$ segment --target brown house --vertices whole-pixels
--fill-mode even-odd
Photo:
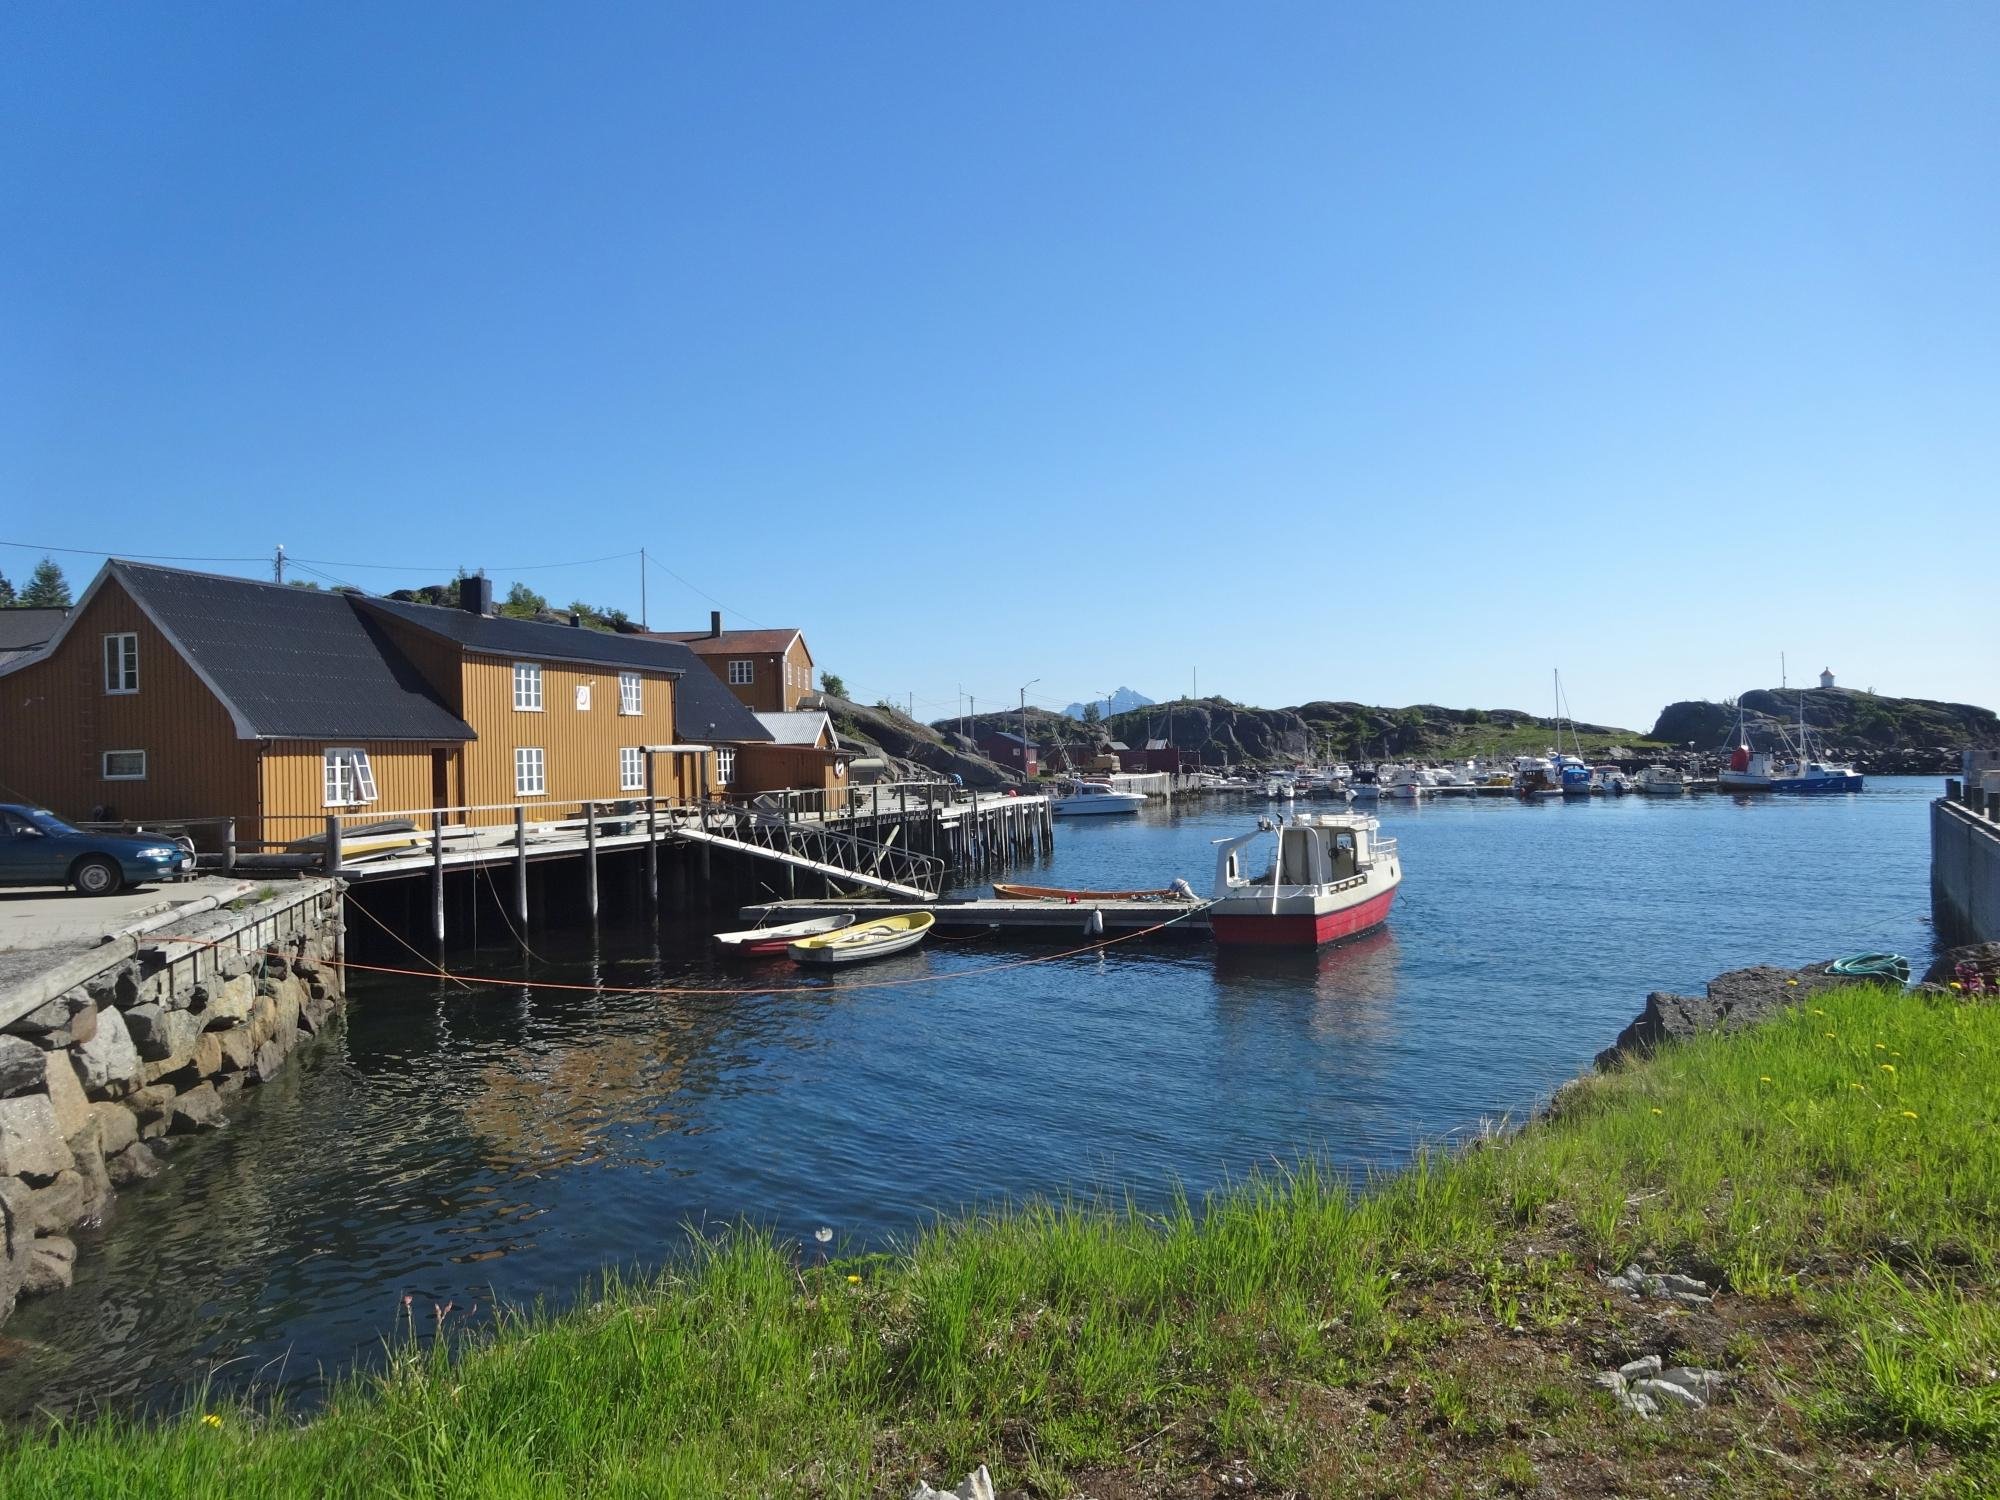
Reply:
[[[283,844],[315,832],[330,812],[356,820],[452,806],[464,822],[505,821],[517,802],[566,818],[582,802],[643,793],[650,760],[658,795],[693,795],[718,779],[714,750],[657,751],[680,743],[681,681],[692,673],[708,706],[728,716],[735,700],[713,691],[685,651],[666,642],[492,616],[490,582],[469,579],[464,609],[408,604],[112,560],[102,569],[46,648],[0,665],[0,791],[70,816],[139,819],[237,818],[239,838]],[[746,713],[725,727],[757,738],[766,732]]]
[[[712,611],[710,629],[705,632],[653,632],[650,638],[682,643],[751,710],[759,712],[787,712],[795,710],[813,689],[813,659],[800,631],[792,629],[723,630],[721,613]]]

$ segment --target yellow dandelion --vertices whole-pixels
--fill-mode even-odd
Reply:
[[[1830,1031],[1823,1034],[1826,1039],[1837,1039],[1837,1034]]]
[[[1774,1079],[1769,1075],[1761,1075],[1759,1081],[1762,1083],[1772,1083]]]
[[[1827,1014],[1824,1010],[1816,1008],[1810,1008],[1809,1013],[1813,1015],[1823,1017]]]
[[[1797,987],[1799,981],[1794,978],[1786,981],[1788,987]]]
[[[1948,981],[1948,988],[1954,991],[1962,990],[1962,984],[1958,981]]]
[[[1859,1082],[1854,1082],[1849,1086],[1854,1090],[1863,1092],[1867,1092],[1866,1086]]]
[[[1651,1113],[1655,1115],[1663,1115],[1664,1113],[1663,1109],[1656,1107],[1651,1107]]]
[[[220,1427],[222,1424],[222,1418],[217,1414],[209,1413],[202,1416],[201,1420],[204,1425],[215,1427]]]
[[[1879,1065],[1880,1070],[1893,1075],[1896,1071],[1895,1065],[1886,1063]]]
[[[1888,1052],[1891,1057],[1900,1057],[1900,1052],[1892,1049]]]
[[[1887,1050],[1886,1045],[1878,1042],[1874,1046],[1875,1050]]]
[[[1915,1111],[1905,1109],[1900,1112],[1902,1117],[1915,1120],[1918,1117]]]
[[[862,1279],[860,1275],[856,1274],[850,1274],[845,1278],[849,1284],[856,1284],[860,1283]]]

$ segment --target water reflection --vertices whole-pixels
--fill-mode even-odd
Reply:
[[[1263,1014],[1273,1009],[1304,1024],[1316,1038],[1357,1042],[1380,1038],[1392,1031],[1400,953],[1392,925],[1342,945],[1313,950],[1242,947],[1214,949],[1211,956],[1218,1014],[1229,1022],[1261,1021]]]

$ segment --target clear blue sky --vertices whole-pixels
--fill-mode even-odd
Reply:
[[[0,537],[126,553],[263,557],[280,541],[333,576],[385,590],[468,566],[638,612],[637,560],[518,572],[650,547],[693,588],[655,571],[648,602],[656,626],[703,625],[713,596],[734,620],[798,626],[851,688],[949,715],[961,684],[992,706],[1028,679],[1055,705],[1127,683],[1158,697],[1200,688],[1270,705],[1321,697],[1542,708],[1557,665],[1579,717],[1645,728],[1661,704],[1818,671],[1886,691],[2000,703],[1991,603],[2000,471],[2000,10],[1988,5],[1149,5],[11,6],[0,33]],[[0,569],[19,581],[35,554],[0,548]]]

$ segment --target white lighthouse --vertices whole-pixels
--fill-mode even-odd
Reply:
[[[1835,686],[1835,678],[1829,667],[1823,670],[1819,678],[1820,687],[1824,690],[1832,690]]]

